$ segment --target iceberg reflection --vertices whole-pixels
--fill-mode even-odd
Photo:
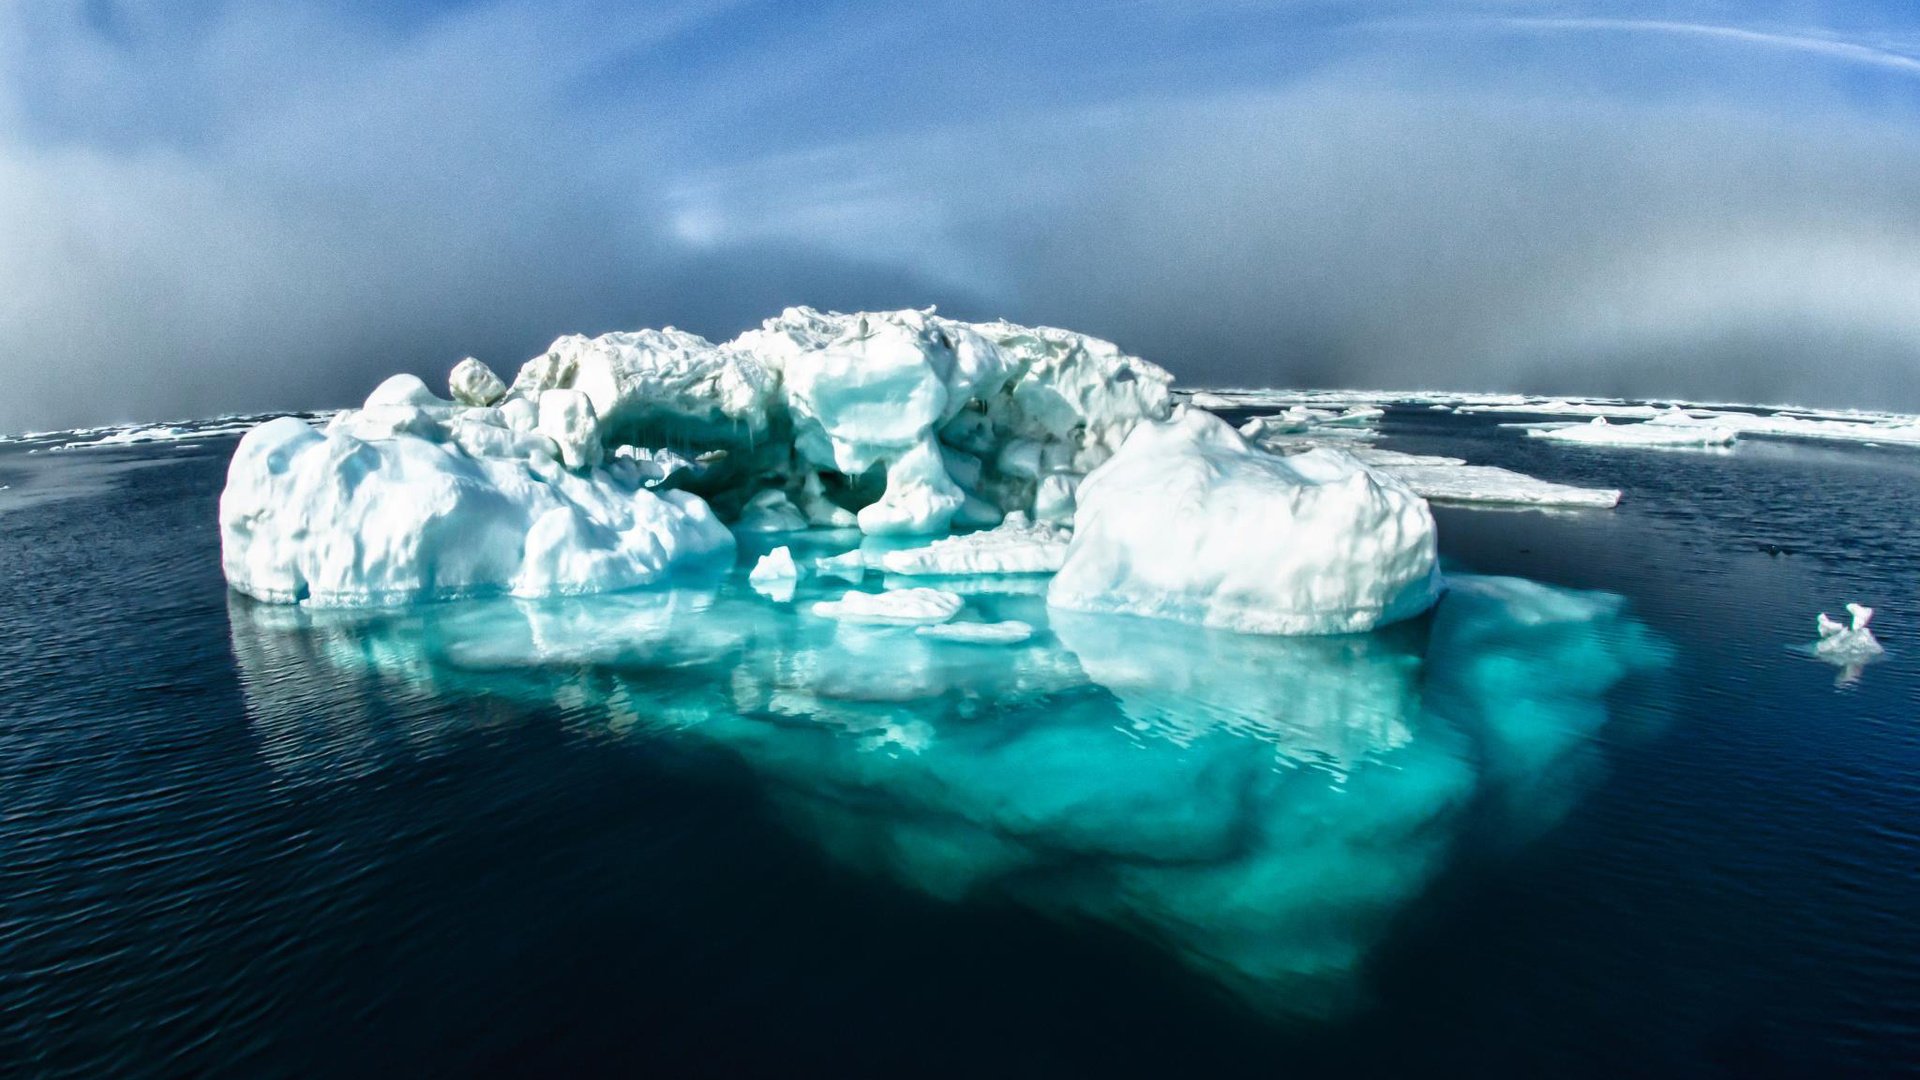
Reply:
[[[1625,679],[1665,664],[1665,649],[1614,598],[1502,578],[1460,577],[1430,617],[1368,636],[1259,638],[1118,616],[1050,614],[1037,596],[975,592],[968,617],[1026,620],[1039,631],[1024,645],[984,648],[917,637],[910,628],[847,626],[805,614],[809,582],[798,605],[769,604],[735,580],[566,600],[470,602],[371,614],[307,611],[232,600],[232,638],[262,755],[289,782],[324,782],[441,749],[475,723],[556,708],[584,738],[696,740],[730,749],[752,768],[791,827],[840,861],[945,899],[1008,899],[1063,918],[1101,920],[1149,939],[1264,1010],[1323,1016],[1353,1001],[1362,961],[1459,848],[1491,826],[1502,841],[1524,839],[1559,819],[1592,781],[1610,692]]]

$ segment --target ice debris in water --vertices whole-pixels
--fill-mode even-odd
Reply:
[[[639,583],[724,549],[717,520],[750,532],[856,526],[869,535],[940,535],[954,528],[987,528],[1016,512],[1059,523],[1071,518],[1079,478],[1114,454],[1136,423],[1168,415],[1170,375],[1104,341],[1062,329],[940,319],[932,309],[850,314],[791,308],[724,345],[673,328],[560,339],[522,367],[509,387],[471,357],[454,368],[445,400],[412,376],[394,376],[318,433],[299,420],[279,420],[250,431],[233,458],[221,511],[223,562],[233,588],[268,601],[352,604],[506,591],[524,595],[615,589]]]
[[[932,588],[914,587],[874,593],[850,591],[837,600],[818,601],[811,608],[813,615],[851,623],[877,625],[905,625],[943,623],[953,618],[964,605],[961,597],[951,592]]]
[[[1139,424],[1118,454],[1080,482],[1074,538],[1048,592],[1049,605],[1067,610],[1145,615],[1248,633],[1282,634],[1359,632],[1418,614],[1432,605],[1440,590],[1433,516],[1425,500],[1341,450],[1324,448],[1284,457],[1264,452],[1208,412],[1183,406],[1170,420]]]
[[[1885,651],[1868,627],[1874,612],[1872,608],[1855,603],[1847,603],[1846,610],[1850,616],[1850,623],[1844,624],[1831,618],[1824,612],[1819,614],[1816,621],[1818,640],[1814,647],[1816,654],[1823,658],[1844,664],[1857,662],[1881,655]]]
[[[855,631],[710,584],[538,601],[490,600],[423,608],[400,619],[230,601],[230,625],[254,742],[280,784],[323,785],[375,774],[464,741],[479,713],[465,708],[391,711],[395,686],[424,686],[453,701],[486,699],[489,726],[515,716],[584,741],[618,737],[702,744],[734,754],[793,832],[851,868],[945,900],[1014,903],[1074,922],[1097,921],[1138,936],[1263,1011],[1324,1015],[1356,1001],[1369,955],[1458,853],[1524,842],[1561,819],[1603,767],[1610,705],[1632,706],[1622,682],[1663,662],[1664,652],[1610,595],[1462,575],[1430,617],[1370,635],[1293,638],[1240,635],[1142,619],[1050,611],[1034,596],[978,600],[981,618],[1047,630],[991,649],[883,628]]]
[[[749,574],[749,584],[756,592],[782,603],[792,601],[801,574],[788,546],[781,546],[760,557]]]

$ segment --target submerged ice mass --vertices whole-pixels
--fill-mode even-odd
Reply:
[[[727,752],[754,777],[776,822],[858,872],[946,901],[1013,903],[1081,925],[1092,920],[1138,936],[1261,1011],[1325,1016],[1357,1000],[1367,959],[1448,863],[1462,852],[1523,842],[1565,814],[1621,735],[1601,736],[1613,709],[1635,701],[1621,684],[1658,666],[1663,652],[1615,598],[1499,578],[1459,577],[1431,615],[1376,634],[1301,638],[1241,635],[1152,620],[1049,610],[1037,595],[968,596],[964,618],[931,627],[844,624],[808,615],[809,603],[837,598],[843,586],[803,578],[797,606],[768,605],[733,578],[600,596],[523,600],[502,598],[397,611],[322,611],[231,600],[232,631],[254,738],[277,783],[296,787],[344,782],[459,749],[477,725],[534,724],[607,753],[661,762],[679,745]],[[423,691],[488,708],[382,711]]]

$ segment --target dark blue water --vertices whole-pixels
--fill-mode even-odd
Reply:
[[[1551,446],[1474,417],[1395,411],[1384,444],[1626,490],[1617,511],[1561,514],[1439,509],[1443,555],[1457,574],[1515,575],[1556,588],[1539,596],[1462,588],[1422,623],[1349,644],[1287,644],[1069,620],[1020,651],[917,651],[911,640],[850,638],[777,616],[732,579],[601,603],[456,605],[374,616],[310,617],[229,597],[218,571],[214,507],[231,441],[33,455],[0,447],[0,1069],[8,1075],[1096,1074],[1871,1075],[1920,1063],[1920,623],[1920,453],[1747,441],[1729,456]],[[1853,675],[1792,651],[1848,599],[1873,604],[1888,658]],[[981,612],[1047,621],[1035,598],[1017,592],[969,598]]]

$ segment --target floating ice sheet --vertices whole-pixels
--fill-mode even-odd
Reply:
[[[1609,508],[1618,504],[1622,493],[1617,489],[1597,489],[1554,483],[1495,466],[1462,464],[1430,465],[1379,466],[1384,472],[1400,480],[1417,494],[1434,501],[1474,505],[1552,507],[1565,508]]]
[[[1676,417],[1664,415],[1655,419],[1637,423],[1615,424],[1600,416],[1586,424],[1564,425],[1544,425],[1530,428],[1527,433],[1530,437],[1594,446],[1672,448],[1726,447],[1737,439],[1737,432],[1731,427],[1695,421],[1684,416]]]

